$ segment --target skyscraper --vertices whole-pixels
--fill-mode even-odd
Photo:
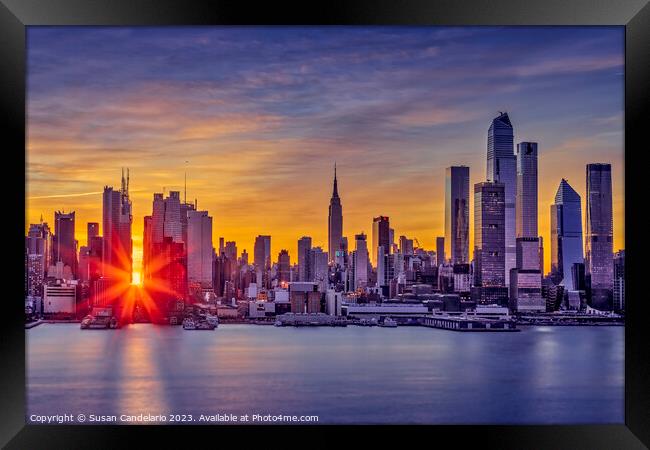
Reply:
[[[329,279],[328,278],[328,257],[327,253],[323,251],[321,247],[313,247],[310,252],[311,271],[314,282],[318,283],[320,292],[325,292],[327,288]]]
[[[114,278],[118,277],[125,281],[130,283],[132,278],[132,206],[128,191],[129,181],[128,168],[126,177],[122,171],[121,190],[115,191],[111,186],[105,186],[103,194],[103,249],[102,253],[103,261],[103,276]]]
[[[517,146],[516,162],[517,166],[516,211],[516,237],[534,238],[538,238],[538,152],[537,154],[538,147],[537,143],[531,142],[520,142]]]
[[[213,250],[212,239],[212,217],[209,216],[207,211],[201,211],[187,210],[187,271],[188,283],[199,283],[203,289],[211,289],[213,284],[212,267]]]
[[[171,237],[174,243],[183,242],[181,213],[180,192],[178,191],[170,191],[168,198],[165,201],[164,222],[163,237]]]
[[[551,221],[550,225],[551,237],[551,277],[554,283],[564,285],[567,291],[571,291],[579,289],[574,285],[571,271],[574,263],[584,263],[583,253],[582,232],[581,199],[579,195],[569,184],[566,180],[562,179],[557,190],[554,204],[550,206]]]
[[[591,306],[597,309],[611,310],[613,306],[612,302],[613,280],[613,226],[611,164],[587,164],[586,169],[586,197],[585,254],[585,265],[586,277],[590,280],[591,292]]]
[[[368,270],[369,258],[367,244],[367,236],[363,233],[355,235],[355,249],[352,262],[354,275],[353,277],[354,289],[362,288],[366,287],[368,280]]]
[[[77,274],[77,242],[75,239],[75,212],[66,213],[57,211],[55,213],[55,228],[53,253],[54,257],[54,263],[61,262],[65,265],[69,266],[74,278]]]
[[[152,216],[145,216],[144,219],[143,238],[142,275],[142,279],[143,283],[148,282],[150,279],[151,272],[150,271],[150,264],[152,249],[152,225],[153,223]]]
[[[333,191],[329,206],[328,223],[328,247],[329,261],[334,262],[337,250],[340,250],[343,226],[343,222],[342,207],[337,188],[336,165],[335,163],[334,171]]]
[[[474,185],[474,205],[475,209],[474,218],[474,237],[475,285],[483,287],[506,287],[505,271],[505,187],[502,183],[482,182]]]
[[[446,257],[445,250],[445,238],[443,237],[437,237],[436,240],[436,265],[438,266],[442,266],[445,262]]]
[[[312,243],[312,237],[302,236],[298,241],[298,281],[311,281],[310,266],[311,265],[309,260]]]
[[[99,236],[99,223],[95,222],[88,222],[87,225],[87,246],[90,247],[93,238]]]
[[[507,113],[501,113],[492,122],[488,131],[487,156],[487,182],[501,182],[504,186],[505,212],[505,277],[506,285],[509,285],[509,273],[511,269],[516,267],[516,216],[515,212],[517,175],[516,158],[513,145],[514,137],[513,128]]]
[[[41,223],[39,224],[31,224],[26,239],[27,269],[26,279],[27,285],[27,296],[36,297],[42,298],[43,294],[43,285],[45,276],[51,262],[51,256],[52,236],[47,223]]]
[[[389,232],[390,228],[389,223],[389,217],[385,216],[380,216],[373,218],[372,239],[371,259],[376,267],[378,259],[377,256],[379,247],[383,247],[384,253],[389,253],[390,243],[390,239]]]
[[[453,166],[446,169],[445,192],[445,253],[451,258],[452,264],[469,263],[469,167],[463,166]]]
[[[620,250],[614,254],[614,287],[613,298],[614,310],[625,310],[625,250]]]
[[[267,235],[258,235],[255,240],[254,249],[254,264],[258,267],[264,269],[270,268],[271,264],[270,254],[271,240],[271,236]]]
[[[400,252],[404,255],[413,255],[414,253],[414,243],[413,239],[409,239],[405,236],[400,236],[399,241],[399,248]]]
[[[254,261],[257,283],[259,287],[269,288],[270,286],[269,272],[271,267],[271,236],[267,235],[258,235],[255,240],[254,249]]]
[[[291,275],[290,271],[291,267],[290,262],[290,257],[286,249],[282,249],[278,256],[278,280],[280,283],[285,282],[291,282]]]

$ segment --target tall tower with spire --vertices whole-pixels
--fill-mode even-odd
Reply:
[[[334,172],[333,193],[330,201],[328,219],[328,257],[330,262],[335,261],[337,251],[341,249],[343,222],[342,207],[338,192],[337,184],[336,163],[334,164]]]

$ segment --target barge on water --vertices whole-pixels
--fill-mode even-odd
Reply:
[[[516,332],[521,330],[516,327],[516,322],[508,319],[488,318],[458,316],[434,315],[422,318],[421,324],[426,327],[465,332]]]

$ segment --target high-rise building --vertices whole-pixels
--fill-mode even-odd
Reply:
[[[129,181],[128,168],[126,177],[122,171],[121,190],[115,191],[111,186],[105,186],[103,194],[103,249],[102,253],[103,261],[103,272],[104,276],[130,283],[132,279],[132,206],[128,191]]]
[[[205,289],[210,289],[213,287],[212,264],[213,253],[212,236],[212,217],[209,216],[207,211],[203,211],[187,210],[187,269],[188,283],[200,283],[201,287]]]
[[[185,250],[188,251],[188,222],[189,212],[197,210],[196,203],[196,199],[194,204],[185,202],[185,201],[180,203],[180,208],[181,236],[182,241],[185,243]]]
[[[47,223],[41,223],[39,224],[31,224],[26,239],[27,271],[26,275],[27,291],[27,296],[42,298],[44,281],[47,271],[51,262],[51,256],[52,236]]]
[[[257,235],[254,246],[254,262],[257,279],[257,285],[266,289],[270,288],[270,283],[269,272],[271,268],[271,236],[267,235]]]
[[[445,246],[445,238],[443,237],[437,237],[436,240],[436,266],[440,266],[444,265],[446,259]]]
[[[505,267],[505,187],[502,183],[482,182],[474,185],[474,262],[475,286],[486,287],[501,287],[506,286]]]
[[[95,222],[88,222],[87,225],[87,244],[85,244],[89,247],[91,246],[91,242],[93,238],[99,236],[99,223]]]
[[[413,255],[414,253],[414,243],[413,239],[409,239],[405,236],[400,236],[399,243],[399,248],[400,252],[404,255]]]
[[[463,166],[454,166],[446,168],[445,193],[445,252],[451,259],[452,264],[460,264],[469,262],[469,173],[469,167]]]
[[[572,282],[571,270],[574,263],[584,263],[583,252],[582,231],[581,200],[579,195],[569,184],[566,180],[562,179],[556,193],[554,204],[550,205],[551,257],[551,278],[555,284],[560,284],[566,287],[567,291],[579,290]]]
[[[156,264],[151,266],[151,289],[152,295],[156,301],[160,302],[158,310],[162,312],[170,300],[178,300],[185,299],[187,295],[187,266],[185,246],[183,242],[174,242],[173,237],[164,237],[162,242],[158,243],[152,243],[152,252],[156,257]]]
[[[614,254],[614,289],[613,296],[614,310],[618,311],[625,310],[625,250],[620,250]]]
[[[227,241],[224,246],[223,249],[223,253],[229,260],[236,261],[237,259],[237,249],[236,242],[234,241]]]
[[[328,251],[330,262],[334,262],[336,254],[339,249],[340,251],[343,227],[343,222],[342,207],[337,188],[336,165],[335,163],[334,172],[333,191],[329,206],[328,221]]]
[[[151,243],[160,243],[163,241],[164,231],[165,207],[165,201],[162,193],[153,193],[153,200],[151,222]]]
[[[511,269],[510,280],[510,308],[519,312],[533,311],[542,312],[546,311],[546,302],[542,295],[542,273],[539,267],[540,260],[539,255],[539,237],[520,237],[516,239],[517,251],[517,259],[516,268]]]
[[[353,270],[353,289],[364,288],[368,285],[368,280],[369,258],[367,244],[367,236],[363,233],[355,235],[355,249],[352,260]]]
[[[278,256],[278,280],[280,283],[285,282],[291,282],[291,272],[290,274],[291,269],[290,258],[288,251],[286,249],[282,249]]]
[[[312,243],[312,238],[307,236],[302,236],[298,241],[298,281],[312,281],[310,270],[311,265],[309,260]]]
[[[152,238],[153,240],[152,231],[152,227],[153,223],[152,216],[144,216],[143,241],[142,269],[142,279],[144,283],[146,280],[150,280],[150,270],[151,250]]]
[[[591,293],[591,306],[596,309],[609,310],[613,308],[612,298],[613,292],[613,222],[611,164],[587,164],[586,169],[586,181],[585,252],[585,269]]]
[[[389,217],[385,216],[380,216],[373,218],[372,241],[371,258],[374,266],[378,265],[377,264],[378,247],[382,247],[387,254],[389,252],[390,242],[389,229],[390,231],[389,221]]]
[[[183,226],[181,218],[181,212],[180,191],[170,191],[167,199],[165,199],[164,223],[163,236],[166,237],[171,237],[174,243],[183,242]]]
[[[516,237],[523,237],[527,238],[538,237],[538,145],[534,142],[522,142],[517,145],[516,161],[517,165],[516,212]]]
[[[318,283],[320,292],[325,292],[328,286],[329,281],[328,272],[328,257],[327,252],[323,252],[322,247],[313,247],[310,252],[311,271],[314,282]]]
[[[77,242],[75,239],[75,212],[66,213],[57,211],[55,213],[55,223],[54,246],[53,250],[54,258],[54,262],[61,262],[65,265],[69,266],[74,278],[77,274]]]
[[[255,240],[254,251],[254,262],[255,266],[261,268],[265,269],[269,269],[271,265],[270,253],[271,243],[271,236],[267,235],[258,235]]]
[[[509,274],[511,269],[516,267],[516,216],[515,212],[517,179],[516,158],[513,145],[514,137],[513,128],[507,113],[502,113],[492,121],[488,132],[487,157],[487,182],[501,182],[504,186],[505,214],[505,283],[509,286]]]

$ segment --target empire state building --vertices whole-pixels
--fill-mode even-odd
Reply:
[[[336,167],[335,163],[334,170],[333,192],[329,207],[328,224],[328,253],[329,261],[331,262],[335,261],[336,253],[340,248],[342,237],[342,227],[343,220],[342,211],[342,207],[337,188]]]

